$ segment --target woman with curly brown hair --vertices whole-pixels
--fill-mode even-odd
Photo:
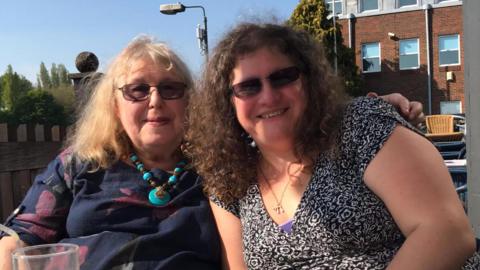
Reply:
[[[475,249],[473,232],[455,191],[450,177],[441,157],[431,143],[420,135],[388,104],[380,99],[366,97],[350,100],[345,97],[338,77],[333,74],[326,60],[321,46],[306,33],[283,25],[243,23],[231,30],[218,44],[205,70],[200,91],[192,97],[194,113],[190,114],[189,140],[192,144],[195,167],[204,178],[205,189],[212,197],[212,208],[222,240],[225,267],[229,268],[272,269],[436,269],[459,269]]]

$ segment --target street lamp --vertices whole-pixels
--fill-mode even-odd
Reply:
[[[327,16],[327,19],[333,19],[334,35],[334,70],[336,76],[338,71],[337,54],[337,47],[336,28],[336,18],[335,7],[335,3],[336,2],[332,1],[332,13]]]
[[[205,14],[205,10],[202,6],[198,5],[194,6],[185,6],[179,2],[175,4],[164,4],[160,5],[160,12],[167,15],[174,15],[178,13],[183,12],[188,8],[201,8],[203,13],[203,27],[202,29],[199,24],[197,27],[197,37],[199,41],[199,45],[202,55],[205,55],[205,60],[208,61],[208,43],[207,22],[207,18]]]

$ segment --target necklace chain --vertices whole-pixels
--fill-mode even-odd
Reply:
[[[268,187],[272,193],[274,198],[276,202],[276,206],[273,209],[278,215],[283,214],[285,211],[282,205],[282,202],[286,191],[291,181],[291,179],[288,180],[284,187],[280,197],[280,201],[277,197],[274,191],[263,170],[260,165],[260,172],[262,175],[262,176]]]

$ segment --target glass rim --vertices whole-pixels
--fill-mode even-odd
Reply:
[[[79,250],[79,246],[75,244],[67,243],[54,243],[50,244],[46,244],[30,246],[16,248],[12,253],[12,259],[26,259],[24,258],[33,259],[39,259],[57,256],[60,256],[68,254],[73,252],[74,253],[78,251]],[[67,248],[61,251],[46,254],[32,255],[25,254],[25,252],[31,250],[44,248],[59,247],[59,246]]]

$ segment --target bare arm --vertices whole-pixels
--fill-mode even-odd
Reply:
[[[473,232],[453,186],[451,178],[447,169],[444,165],[441,157],[432,144],[425,139],[404,127],[397,126],[390,137],[377,155],[367,167],[364,177],[365,182],[372,191],[383,200],[406,239],[389,266],[389,270],[400,269],[460,269],[466,259],[474,253],[475,247]]]
[[[210,202],[211,207],[213,212],[218,230],[221,238],[222,256],[222,261],[223,269],[234,270],[247,269],[244,261],[243,254],[242,234],[241,227],[240,219],[231,213],[220,207],[214,203]]]
[[[0,269],[5,270],[9,270],[12,268],[11,261],[11,255],[13,251],[13,250],[17,248],[17,242],[14,237],[7,236],[3,237],[0,241]],[[19,241],[21,247],[26,246],[25,242]]]

